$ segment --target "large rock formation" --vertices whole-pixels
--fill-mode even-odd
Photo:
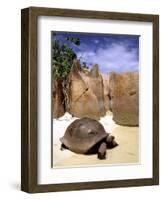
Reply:
[[[106,111],[110,110],[110,102],[109,87],[109,75],[107,74],[102,74],[104,89],[103,88],[104,98],[104,103],[105,109]]]
[[[60,79],[56,79],[58,80],[54,80],[53,85],[53,99],[52,97],[53,103],[53,118],[57,118],[62,116],[63,114],[64,116],[65,111],[64,100],[64,96],[62,88],[62,80]]]
[[[94,66],[91,71],[81,68],[80,63],[78,60],[74,61],[74,62],[69,75],[69,112],[73,115],[77,117],[88,117],[96,119],[99,119],[100,117],[105,115],[104,99],[103,90],[103,82],[101,74],[100,74],[98,69],[98,65],[94,65]]]
[[[120,74],[113,72],[108,75],[99,73],[98,65],[94,65],[92,69],[90,70],[82,68],[79,61],[75,60],[69,74],[67,84],[65,89],[63,91],[63,81],[60,79],[54,81],[53,100],[53,117],[56,118],[61,117],[66,111],[76,117],[89,117],[94,119],[98,119],[106,114],[106,111],[110,110],[113,114],[113,119],[117,124],[129,126],[135,126],[139,125],[139,76],[138,72],[129,72]]]
[[[113,119],[117,124],[129,126],[135,126],[139,125],[139,76],[138,72],[130,72],[121,74],[115,73],[114,72],[110,74],[109,82],[109,86],[110,104],[111,110],[113,113]]]

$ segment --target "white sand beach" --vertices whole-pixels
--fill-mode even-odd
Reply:
[[[73,117],[68,113],[67,113],[63,116],[58,119],[53,119],[53,167],[58,167],[56,168],[65,167],[74,167],[94,165],[115,164],[131,164],[138,163],[139,161],[139,127],[130,127],[117,125],[112,119],[112,113],[108,112],[106,116],[101,118],[100,121],[103,125],[106,131],[106,132],[110,133],[115,136],[116,140],[119,145],[115,148],[107,150],[107,156],[105,160],[100,160],[97,158],[97,154],[91,155],[83,155],[74,153],[68,150],[61,151],[60,148],[61,144],[59,140],[59,138],[63,136],[68,125],[78,118]]]

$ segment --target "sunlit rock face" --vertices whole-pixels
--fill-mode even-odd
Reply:
[[[78,60],[74,61],[74,62],[69,75],[69,111],[73,116],[80,117],[89,117],[95,119],[99,119],[100,117],[105,115],[104,99],[103,88],[103,80],[101,75],[99,72],[98,65],[94,65],[91,71],[81,68],[80,63]]]
[[[103,86],[104,101],[104,106],[106,111],[109,111],[110,109],[110,102],[109,87],[109,74],[102,74],[103,84],[104,88]]]
[[[121,74],[115,73],[114,72],[110,74],[109,81],[109,87],[110,103],[110,107],[113,114],[113,119],[117,124],[129,126],[138,126],[139,124],[139,76],[138,72],[129,72]]]
[[[53,85],[54,83],[53,88],[53,93],[52,98],[53,96],[52,100],[53,104],[52,102],[53,108],[53,118],[57,118],[62,116],[62,114],[63,116],[65,112],[64,103],[64,97],[62,87],[62,80],[60,79],[56,80],[54,80]]]
[[[66,98],[63,92],[63,87],[62,80],[54,80],[53,101],[53,117],[58,118],[64,115],[65,112],[69,112],[72,116],[80,118],[83,117],[88,117],[99,120],[101,116],[102,117],[106,115],[106,112],[111,111],[113,115],[113,120],[118,124],[128,126],[139,126],[139,73],[135,72],[117,73],[113,72],[109,74],[101,74],[99,71],[98,65],[94,65],[91,70],[87,69],[81,67],[79,60],[75,60],[72,67],[68,77],[68,82]],[[66,106],[65,104],[65,98],[68,99]]]

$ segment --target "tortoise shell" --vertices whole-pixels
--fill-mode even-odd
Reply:
[[[71,123],[67,128],[63,137],[61,138],[60,139],[61,143],[65,145],[67,148],[76,153],[80,153],[82,154],[86,153],[95,145],[101,141],[108,136],[108,133],[106,133],[104,127],[97,121],[93,119],[87,118],[80,118],[82,119],[78,119]]]

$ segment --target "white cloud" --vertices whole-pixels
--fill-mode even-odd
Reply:
[[[112,43],[111,45],[107,45],[105,48],[101,48],[89,50],[87,47],[84,52],[82,47],[82,52],[80,52],[78,53],[78,57],[82,57],[82,60],[86,61],[87,63],[91,63],[95,64],[95,63],[99,64],[100,68],[102,72],[107,73],[111,71],[123,72],[128,71],[134,71],[138,70],[138,64],[139,66],[137,55],[137,49],[131,48],[129,50],[127,44],[123,43],[115,44],[117,43]]]

